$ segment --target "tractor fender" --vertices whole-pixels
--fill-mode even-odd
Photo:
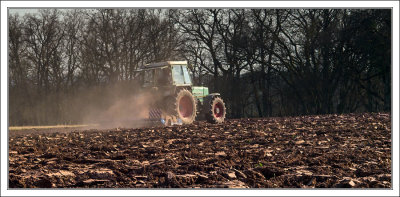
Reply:
[[[220,93],[210,93],[212,94],[208,94],[208,95],[204,97],[203,105],[207,103],[210,103],[216,96],[220,96]]]
[[[216,96],[220,96],[220,93],[210,93],[212,94],[209,94],[205,97],[208,98],[206,97],[214,98]]]

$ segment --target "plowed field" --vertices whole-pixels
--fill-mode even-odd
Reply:
[[[192,125],[135,129],[123,128],[108,130],[71,130],[70,132],[49,130],[38,131],[9,131],[9,188],[46,188],[50,187],[63,188],[86,188],[90,187],[111,188],[239,188],[320,188],[344,187],[367,188],[374,187],[391,188],[391,126],[390,113],[374,113],[372,114],[358,114],[311,116],[253,119],[240,119],[228,120],[223,124],[215,125],[200,121]]]

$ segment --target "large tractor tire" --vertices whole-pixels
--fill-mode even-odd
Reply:
[[[205,104],[205,115],[207,122],[212,123],[223,123],[226,115],[226,109],[224,101],[219,96],[215,96],[206,103]]]
[[[175,104],[174,109],[175,113],[180,120],[181,120],[183,124],[192,124],[196,117],[196,110],[197,110],[195,97],[193,96],[191,92],[185,89],[181,89],[178,93],[175,100]]]

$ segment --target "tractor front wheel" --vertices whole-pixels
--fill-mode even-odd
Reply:
[[[223,123],[226,115],[226,109],[224,101],[219,97],[218,96],[211,99],[210,103],[206,104],[206,109],[205,109],[206,114],[205,114],[207,122],[212,123]]]

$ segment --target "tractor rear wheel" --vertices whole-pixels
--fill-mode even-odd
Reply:
[[[224,101],[219,97],[217,96],[210,100],[210,102],[205,104],[205,114],[207,122],[212,123],[223,123],[226,115],[226,109]]]
[[[180,90],[176,97],[175,102],[175,111],[177,115],[177,117],[181,120],[183,124],[192,124],[196,117],[196,110],[197,110],[195,97],[192,94],[189,90],[183,89],[181,90]]]

